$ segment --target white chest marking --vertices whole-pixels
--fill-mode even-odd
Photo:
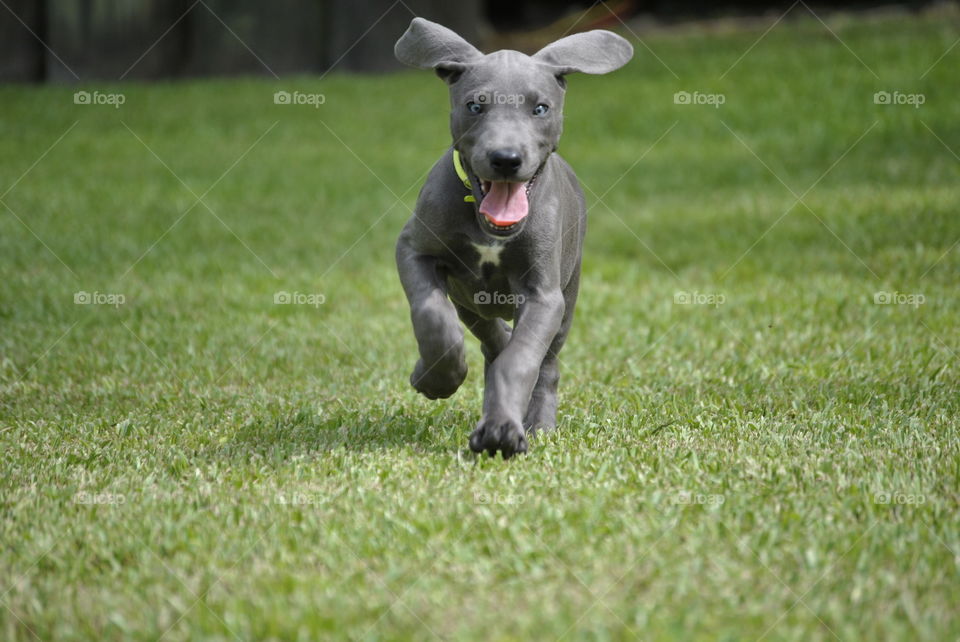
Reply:
[[[497,244],[489,245],[474,243],[472,243],[475,250],[479,253],[480,257],[478,262],[480,266],[486,263],[490,263],[495,267],[499,265],[500,261],[500,255],[504,249],[504,245]]]

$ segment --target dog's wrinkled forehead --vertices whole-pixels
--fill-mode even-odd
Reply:
[[[539,61],[525,54],[510,50],[501,50],[484,56],[470,63],[465,64],[456,81],[451,83],[451,92],[455,97],[468,98],[471,93],[478,93],[481,99],[476,102],[490,101],[500,104],[514,104],[521,96],[528,99],[532,97],[544,97],[561,98],[563,89],[554,67]]]

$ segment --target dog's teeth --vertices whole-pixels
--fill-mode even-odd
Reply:
[[[507,225],[502,226],[494,223],[490,220],[484,219],[484,223],[488,226],[489,229],[496,231],[504,232],[513,230],[520,223],[515,223]]]

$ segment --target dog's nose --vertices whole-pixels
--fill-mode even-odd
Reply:
[[[511,149],[501,149],[491,152],[489,155],[490,164],[494,170],[502,175],[507,176],[515,174],[519,169],[522,163],[522,157],[518,151]]]

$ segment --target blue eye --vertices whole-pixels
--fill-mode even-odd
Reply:
[[[472,101],[471,101],[466,104],[467,109],[472,113],[477,114],[482,113],[483,109],[482,105]]]
[[[549,109],[548,105],[542,103],[537,105],[533,110],[533,114],[537,116],[542,116],[547,113]]]

